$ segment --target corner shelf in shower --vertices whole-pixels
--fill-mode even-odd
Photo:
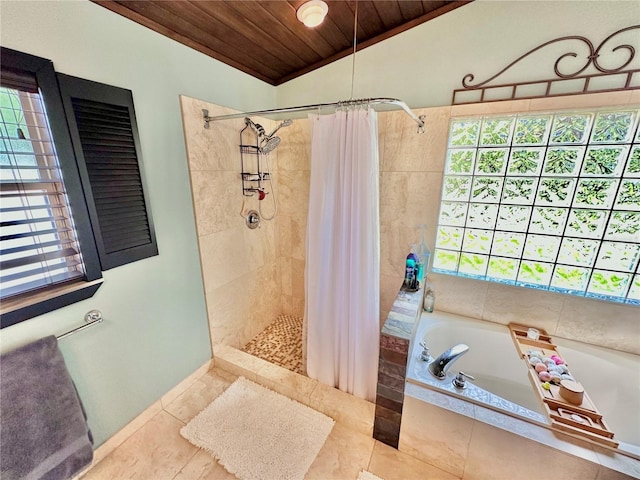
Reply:
[[[528,327],[515,324],[508,324],[509,330],[519,355],[527,364],[529,378],[540,403],[550,420],[552,428],[584,437],[598,443],[617,448],[619,444],[613,439],[614,434],[609,428],[602,415],[598,410],[586,392],[584,392],[582,403],[578,405],[567,402],[560,394],[560,389],[558,385],[552,384],[549,390],[544,389],[534,366],[529,363],[528,350],[540,350],[545,357],[556,355],[562,358],[551,338],[544,330],[538,329],[540,333],[539,338],[535,340],[527,337]]]

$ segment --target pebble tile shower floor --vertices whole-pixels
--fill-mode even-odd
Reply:
[[[274,364],[278,365],[299,374],[305,375],[302,363],[302,332],[303,318],[287,315],[280,315],[274,322],[265,328],[265,330],[252,339],[242,350],[245,352]]]

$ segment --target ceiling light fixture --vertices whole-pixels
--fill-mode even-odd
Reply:
[[[316,27],[322,23],[328,11],[328,6],[323,0],[310,0],[300,6],[297,11],[297,19],[306,26],[310,28]]]

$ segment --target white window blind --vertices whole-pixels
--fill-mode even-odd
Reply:
[[[33,83],[26,80],[19,85],[16,81],[11,89],[3,85],[0,89],[0,294],[2,299],[84,277],[84,269],[63,181],[42,100]]]

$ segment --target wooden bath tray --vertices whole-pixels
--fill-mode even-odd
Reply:
[[[537,396],[551,422],[552,428],[586,437],[594,441],[614,448],[618,447],[618,442],[613,440],[614,434],[609,428],[602,416],[586,392],[584,392],[582,403],[578,405],[571,404],[560,395],[560,389],[558,385],[552,384],[549,390],[544,389],[534,366],[529,365],[528,350],[537,350],[542,352],[544,356],[557,355],[562,358],[551,338],[543,329],[537,329],[540,333],[538,340],[527,338],[528,327],[515,324],[509,324],[510,333],[520,357],[527,363],[530,381]],[[570,365],[566,366],[571,371]]]
[[[513,324],[508,325],[513,340],[519,353],[521,358],[528,358],[527,351],[533,349],[540,350],[545,356],[549,356],[553,354],[557,354],[556,345],[552,343],[551,338],[543,329],[537,329],[540,333],[538,340],[534,340],[527,337],[527,332],[529,327]]]

